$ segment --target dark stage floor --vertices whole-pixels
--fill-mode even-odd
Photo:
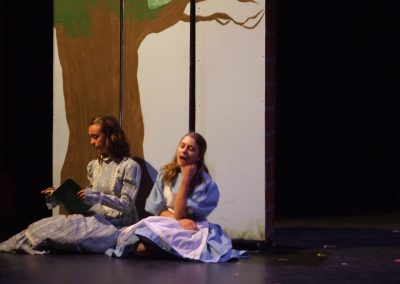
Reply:
[[[277,222],[274,243],[259,251],[252,251],[250,259],[222,264],[208,264],[169,260],[145,259],[115,259],[100,255],[62,255],[58,254],[39,256],[0,253],[0,284],[23,283],[60,283],[160,283],[164,284],[173,283],[287,283],[400,283],[400,214],[385,215],[357,216],[342,218],[320,219],[313,218],[281,220]]]

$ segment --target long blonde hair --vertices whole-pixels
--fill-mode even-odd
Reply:
[[[203,182],[203,172],[206,172],[208,175],[208,169],[205,164],[204,157],[206,152],[207,146],[206,141],[203,136],[196,132],[189,132],[182,137],[179,143],[186,137],[189,136],[194,139],[198,147],[199,151],[199,160],[196,162],[197,168],[196,172],[192,179],[190,184],[190,188],[192,189],[199,184]],[[163,183],[169,185],[173,185],[175,182],[179,172],[180,172],[180,168],[177,162],[177,158],[175,154],[171,162],[163,166],[161,169],[163,173]]]

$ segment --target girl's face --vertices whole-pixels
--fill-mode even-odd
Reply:
[[[196,142],[193,138],[189,136],[185,136],[181,141],[179,145],[176,153],[176,157],[177,163],[179,166],[183,166],[195,163],[199,160],[199,150],[198,146]]]
[[[101,125],[97,124],[92,124],[94,125],[90,125],[88,129],[88,133],[90,138],[90,144],[93,145],[98,154],[105,156],[108,156],[109,153],[108,148],[106,145],[106,139],[105,135],[101,130]]]

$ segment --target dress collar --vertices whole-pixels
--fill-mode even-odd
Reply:
[[[105,157],[101,155],[100,158],[101,161],[108,163],[112,161],[113,160],[111,156],[112,155],[110,155],[106,157]]]

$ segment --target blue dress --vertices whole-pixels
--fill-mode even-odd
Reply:
[[[39,220],[33,223],[26,229],[0,244],[0,252],[23,252],[31,254],[42,254],[54,250],[103,253],[108,249],[115,247],[116,242],[119,232],[118,228],[136,223],[138,219],[135,206],[135,201],[138,191],[141,175],[141,168],[132,158],[126,158],[119,162],[110,159],[94,160],[89,163],[87,169],[90,185],[85,189],[86,193],[85,203],[92,205],[89,217],[80,214],[64,215],[57,215]],[[58,203],[53,201],[53,205]]]
[[[114,256],[118,257],[127,256],[128,253],[139,239],[139,237],[144,237],[152,242],[163,250],[175,256],[190,260],[205,262],[225,262],[230,260],[248,257],[247,251],[240,251],[233,249],[231,240],[219,225],[208,222],[207,217],[217,206],[219,198],[219,191],[217,186],[208,174],[203,173],[203,182],[194,188],[192,192],[188,194],[187,201],[187,209],[191,213],[191,217],[197,224],[197,230],[186,230],[181,227],[177,220],[167,217],[158,216],[162,210],[166,210],[173,211],[174,197],[178,191],[181,180],[181,175],[179,174],[175,183],[171,186],[165,185],[162,180],[163,176],[161,172],[157,177],[155,184],[146,202],[145,210],[154,216],[146,218],[131,226],[122,229],[117,241],[117,245],[115,249],[111,249],[106,252],[109,256]]]

